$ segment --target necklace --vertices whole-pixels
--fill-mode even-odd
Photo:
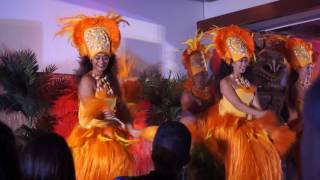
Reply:
[[[238,86],[248,88],[251,86],[250,82],[242,76],[235,77],[234,74],[232,74],[229,76],[233,79],[234,79]]]
[[[91,73],[92,77],[96,80],[96,83],[97,91],[106,91],[108,95],[114,95],[114,93],[108,80],[108,79],[107,75],[103,76],[97,75],[93,73]]]
[[[305,89],[309,88],[311,84],[309,80],[299,80],[299,85],[304,89]]]

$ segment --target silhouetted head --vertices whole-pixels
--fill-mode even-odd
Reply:
[[[0,121],[0,146],[1,144],[0,153],[0,179],[19,179],[20,175],[18,159],[17,154],[16,146],[15,142],[15,138],[12,131],[11,130],[8,126],[4,124]]]
[[[303,112],[303,119],[306,126],[314,128],[319,132],[320,132],[320,115],[319,111],[320,107],[320,78],[318,78],[310,88],[307,92],[305,96]]]
[[[57,180],[55,179],[64,180],[75,180],[74,164],[71,152],[67,144],[64,139],[60,136],[54,133],[43,133],[33,138],[22,150],[21,159],[21,167],[23,179],[28,180]]]
[[[164,123],[159,127],[154,139],[153,146],[152,157],[156,170],[161,172],[170,174],[171,173],[179,173],[182,167],[188,163],[190,156],[191,137],[190,133],[186,127],[182,123],[178,122],[169,121]]]

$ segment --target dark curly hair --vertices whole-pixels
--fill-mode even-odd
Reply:
[[[102,74],[107,75],[108,79],[109,82],[115,94],[118,98],[117,105],[117,114],[116,112],[117,117],[121,119],[124,122],[129,122],[133,119],[132,118],[127,107],[123,101],[121,100],[122,96],[119,82],[117,78],[118,72],[117,60],[115,55],[113,55],[109,58],[109,62],[107,67]],[[75,72],[76,78],[78,82],[79,83],[82,77],[86,74],[93,69],[93,67],[90,58],[87,56],[82,56],[84,57],[80,57],[79,63],[79,67]]]

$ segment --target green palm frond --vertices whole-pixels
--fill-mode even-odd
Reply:
[[[3,62],[3,66],[1,67],[0,76],[0,81],[3,86],[7,92],[11,92],[15,93],[19,92],[22,94],[26,94],[31,91],[32,91],[31,86],[34,82],[36,80],[37,76],[38,67],[35,54],[27,49],[22,51],[18,51],[10,53],[6,52],[0,56],[0,58]]]
[[[0,110],[10,110],[8,111],[13,110],[15,110],[15,108],[14,104],[13,104],[11,99],[9,97],[2,95],[0,95]]]
[[[48,81],[49,83],[50,81],[53,77],[53,73],[57,70],[57,66],[55,65],[50,64],[49,66],[45,67],[45,69],[39,74],[41,74],[38,78],[36,84],[37,82],[37,86],[41,86],[42,87],[38,89],[43,89],[43,86],[46,86]]]
[[[56,65],[52,64],[48,65],[45,69],[44,72],[49,74],[53,73],[58,69]]]
[[[43,115],[40,117],[38,117],[38,119],[36,123],[35,122],[35,126],[38,130],[39,129],[46,131],[50,131],[54,130],[53,127],[57,124],[57,120],[58,121],[56,117],[51,115]]]
[[[41,86],[41,88],[37,89],[39,94],[41,97],[41,99],[46,100],[51,106],[57,98],[65,93],[65,91],[68,87],[68,85],[67,81],[63,78],[59,77],[59,78],[54,77],[51,75],[49,75],[47,81],[45,82],[41,82],[41,85],[39,82],[39,86]]]
[[[28,119],[35,117],[39,115],[41,111],[44,111],[44,109],[48,108],[48,104],[40,99],[37,98],[36,95],[32,94],[23,95],[19,94],[17,94],[13,96],[13,97],[17,104],[19,104],[21,109],[20,109],[25,116],[29,118]]]
[[[225,170],[223,164],[220,163],[216,157],[212,155],[212,154],[204,144],[195,144],[191,152],[191,157],[190,161],[187,166],[186,171],[187,177],[186,179],[194,180],[201,179],[207,179],[224,180],[225,178]]]
[[[38,76],[37,71],[38,73],[39,68],[37,63],[36,56],[33,52],[29,50],[25,51],[24,50],[19,52],[17,52],[17,56],[21,64],[21,66],[24,70],[26,76],[24,76],[25,81],[28,82],[28,85],[32,85],[36,80]]]
[[[35,53],[29,50],[19,50],[21,51],[7,52],[3,52],[0,56],[1,63],[0,64],[0,82],[4,88],[6,94],[2,95],[0,100],[5,100],[0,103],[0,108],[11,109],[22,112],[27,117],[29,126],[32,125],[32,121],[48,114],[48,111],[56,98],[63,93],[63,90],[67,87],[67,83],[62,79],[54,78],[53,74],[58,68],[54,65],[50,65],[46,67],[43,73],[38,73],[39,69]]]
[[[6,92],[6,96],[11,102],[11,106],[17,107],[28,117],[34,116],[36,114],[37,108],[42,107],[41,105],[37,105],[37,102],[34,101],[36,95],[34,90],[36,89],[33,85],[36,80],[38,76],[37,71],[38,67],[35,54],[29,50],[21,50],[23,51],[6,52],[0,56],[1,61],[2,59],[2,64],[0,72],[0,82],[4,88]]]
[[[183,83],[185,79],[179,75],[173,75],[170,71],[168,77],[163,76],[157,67],[151,67],[143,72],[139,79],[142,86],[145,98],[151,102],[152,106],[151,110],[149,114],[149,124],[159,124],[164,121],[173,120],[177,120],[180,112],[180,96],[183,90]]]

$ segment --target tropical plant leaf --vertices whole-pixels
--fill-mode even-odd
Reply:
[[[195,144],[191,152],[191,158],[186,168],[186,175],[187,175],[186,179],[194,180],[201,179],[209,179],[222,180],[226,179],[225,176],[225,172],[224,165],[218,161],[217,157],[213,156],[213,155],[204,144]]]
[[[47,66],[44,71],[45,73],[52,74],[53,73],[58,69],[56,65],[52,64],[51,64]]]
[[[56,117],[51,115],[52,114],[47,114],[49,115],[45,115],[38,118],[36,124],[35,123],[36,128],[47,131],[51,131],[54,130],[54,126],[56,125],[58,120],[57,119]]]
[[[35,54],[28,50],[23,51],[17,51],[9,53],[5,53],[0,56],[0,58],[3,62],[3,66],[1,67],[0,78],[0,82],[8,93],[12,94],[13,93],[17,93],[26,94],[33,91],[33,87],[32,86],[34,82],[37,77],[37,73],[38,67]]]
[[[65,93],[65,91],[69,86],[67,82],[64,78],[58,77],[60,78],[50,78],[47,83],[43,82],[43,84],[39,86],[41,86],[41,88],[37,89],[40,91],[38,92],[41,96],[41,99],[47,101],[51,106],[57,98]]]
[[[0,82],[4,88],[6,94],[0,97],[0,101],[1,99],[0,108],[6,106],[18,111],[21,111],[27,118],[29,127],[32,128],[32,121],[39,119],[43,119],[42,116],[47,116],[49,110],[52,105],[54,100],[63,93],[68,84],[62,78],[56,78],[52,75],[58,68],[54,65],[50,65],[45,68],[43,73],[38,72],[39,69],[35,53],[29,50],[19,50],[21,51],[7,52],[3,52],[0,56],[1,61],[0,66]]]
[[[157,67],[151,67],[143,72],[139,78],[139,80],[143,88],[144,95],[146,99],[147,99],[151,102],[152,106],[151,110],[149,114],[149,124],[159,124],[164,121],[170,121],[177,120],[180,112],[180,96],[183,90],[183,83],[185,79],[180,75],[173,75],[171,71],[167,77],[163,76]]]
[[[0,95],[0,110],[12,110],[12,104],[11,100],[8,96],[2,95]]]
[[[27,83],[28,81],[28,85],[33,85],[38,76],[37,72],[39,69],[38,65],[37,64],[36,56],[32,51],[28,50],[24,51],[23,49],[22,51],[18,51],[17,54],[18,57],[22,66],[22,68],[24,68],[25,75],[24,77],[26,81]]]

